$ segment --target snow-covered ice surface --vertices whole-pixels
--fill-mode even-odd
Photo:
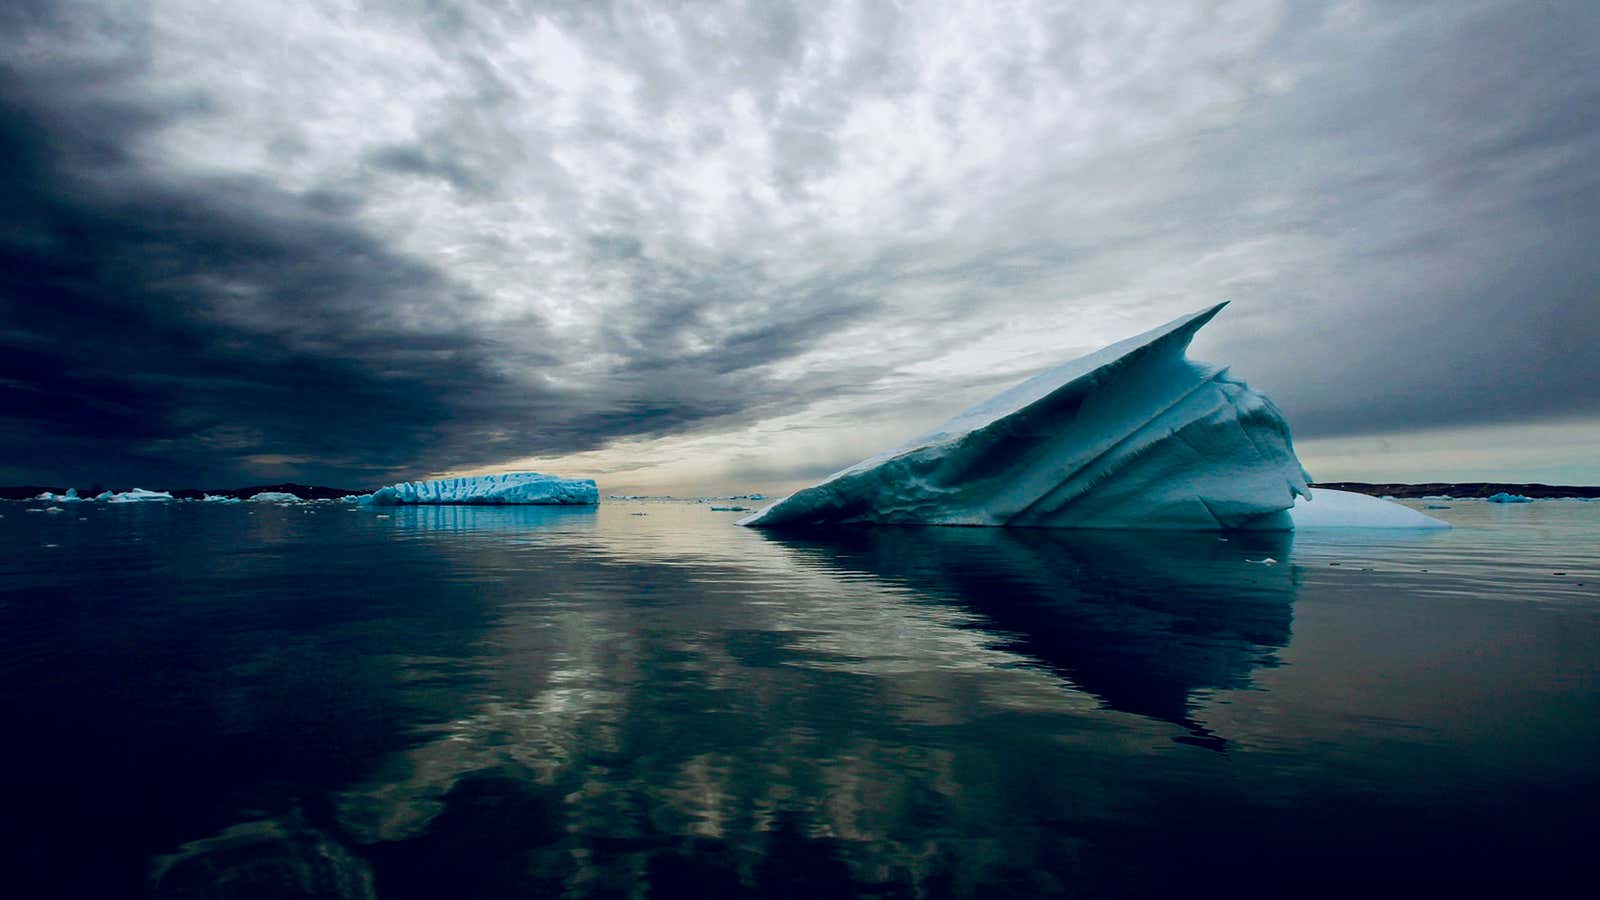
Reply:
[[[1185,358],[1192,336],[1227,304],[1219,304],[1049,370],[959,415],[928,434],[855,464],[740,521],[755,526],[801,526],[840,523],[920,524],[1154,529],[1291,528],[1287,511],[1308,492],[1306,476],[1293,450],[1289,428],[1274,404],[1221,367]]]
[[[466,477],[401,483],[382,488],[371,495],[371,503],[378,505],[444,504],[598,505],[598,490],[592,479],[572,479],[536,473],[507,473],[509,474]]]
[[[1321,488],[1315,488],[1309,501],[1301,497],[1289,512],[1296,530],[1332,528],[1450,528],[1450,524],[1398,503],[1362,494]]]

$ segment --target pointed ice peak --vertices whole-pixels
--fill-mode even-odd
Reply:
[[[1054,527],[1199,529],[1291,526],[1286,511],[1309,490],[1283,418],[1269,400],[1219,367],[1187,360],[1185,352],[1194,334],[1227,305],[1219,303],[1052,368],[959,414],[931,432],[854,465],[741,521],[753,525],[802,525],[841,522],[912,524],[1013,525]]]

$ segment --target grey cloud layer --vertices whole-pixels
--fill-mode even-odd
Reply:
[[[871,410],[926,407],[928,391],[956,396],[1222,298],[1239,301],[1197,346],[1275,396],[1301,435],[1600,413],[1596,260],[1585,237],[1600,233],[1599,14],[1591,4],[1077,4],[1073,5],[693,4],[403,3],[298,7],[172,3],[14,6],[0,20],[6,55],[0,128],[7,159],[0,374],[3,480],[239,480],[272,473],[355,483],[600,447],[618,438],[725,430],[835,397]]]

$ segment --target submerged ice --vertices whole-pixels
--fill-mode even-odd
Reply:
[[[1309,510],[1316,504],[1283,416],[1268,398],[1231,375],[1228,368],[1191,360],[1185,354],[1194,334],[1227,304],[1219,304],[1044,372],[960,414],[927,434],[849,467],[746,518],[740,524],[768,527],[858,523],[1137,529],[1289,529],[1299,524],[1296,501]],[[1428,519],[1397,504],[1372,500],[1385,506]],[[1381,512],[1362,503],[1356,517]]]
[[[447,504],[502,505],[518,504],[533,505],[596,505],[598,501],[597,485],[590,479],[574,479],[529,472],[405,482],[382,488],[371,495],[371,503],[378,505]]]

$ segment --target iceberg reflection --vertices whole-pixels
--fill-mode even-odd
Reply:
[[[567,531],[593,531],[595,527],[595,506],[517,505],[405,505],[373,507],[370,514],[388,518],[398,527],[435,532],[494,532],[515,533],[556,530]]]
[[[1255,667],[1276,665],[1275,651],[1289,642],[1298,574],[1288,562],[1293,532],[1238,533],[1224,538],[1204,533],[917,527],[841,529],[822,536],[767,535],[816,565],[872,575],[930,596],[954,601],[978,616],[974,626],[999,634],[1003,648],[1026,655],[1114,709],[1180,724],[1191,730],[1188,742],[1221,746],[1191,715],[1191,699],[1198,690],[1245,688]]]

